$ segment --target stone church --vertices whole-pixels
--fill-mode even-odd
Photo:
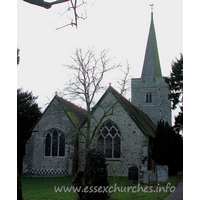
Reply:
[[[151,13],[151,21],[141,78],[133,78],[131,84],[131,101],[128,100],[119,93],[110,85],[103,95],[94,107],[92,111],[92,120],[91,133],[100,121],[97,131],[99,133],[94,136],[91,145],[92,148],[99,148],[105,153],[109,176],[128,176],[128,168],[136,165],[140,173],[154,168],[154,162],[151,158],[150,153],[154,136],[155,138],[156,124],[160,120],[168,121],[171,125],[171,105],[168,96],[169,90],[162,75],[159,58],[155,31],[153,19],[153,13]],[[85,140],[83,136],[85,129],[85,120],[87,113],[85,110],[66,100],[56,94],[38,121],[33,128],[31,136],[26,145],[26,151],[23,163],[23,172],[24,176],[41,177],[73,175],[78,170],[84,170]],[[111,114],[102,117],[107,109]]]
[[[159,120],[168,121],[169,125],[171,125],[171,103],[168,98],[169,90],[168,86],[165,82],[164,78],[162,75],[160,64],[156,37],[153,18],[153,13],[151,13],[151,23],[148,38],[143,66],[141,78],[136,78],[132,79],[131,86],[132,90],[131,97],[132,102],[146,113],[147,113],[156,125]]]

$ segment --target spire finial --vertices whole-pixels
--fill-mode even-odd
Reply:
[[[155,4],[150,4],[151,8],[151,13],[153,13],[153,5]]]

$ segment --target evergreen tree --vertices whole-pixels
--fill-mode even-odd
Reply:
[[[174,131],[173,127],[170,127],[168,123],[166,122],[160,121],[157,126],[156,135],[154,139],[154,144],[152,150],[152,157],[155,161],[157,164],[164,165],[168,165],[169,167],[169,175],[176,175],[178,171],[183,169],[183,143],[182,136]]]
[[[30,129],[31,131],[31,129],[38,119],[40,117],[41,113],[37,103],[34,101],[38,98],[33,96],[32,92],[27,92],[29,91],[24,92],[23,93],[22,88],[18,89],[17,90],[17,152],[18,162],[17,164],[20,174],[22,170],[22,160],[25,153],[25,146],[26,142],[29,138],[31,135]]]
[[[178,116],[175,117],[175,123],[174,128],[177,133],[183,130],[183,56],[181,53],[180,58],[181,59],[176,59],[176,61],[173,61],[172,64],[172,71],[170,75],[171,76],[164,79],[169,86],[170,91],[169,98],[172,102],[172,109],[176,109],[177,107],[177,105],[179,105],[180,111],[178,115]]]

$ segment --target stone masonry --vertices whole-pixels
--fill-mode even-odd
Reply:
[[[144,60],[142,71],[141,78],[133,78],[131,82],[131,101],[146,113],[147,113],[157,126],[157,122],[161,120],[166,121],[171,125],[171,103],[169,99],[168,100],[169,89],[162,74],[160,63],[158,50],[155,30],[153,18],[153,11],[151,14],[151,22],[149,32]]]
[[[165,81],[163,77],[157,78],[147,78],[143,79],[139,78],[132,79],[131,88],[132,86],[131,101],[151,117],[155,124],[162,119],[164,121],[168,121],[169,125],[171,125],[171,103],[169,99],[168,98],[169,91],[168,86],[165,82]],[[147,94],[151,94],[151,102],[146,102],[146,96]]]
[[[95,120],[91,123],[95,128],[95,122],[100,120],[104,113],[105,109],[115,104],[114,108],[109,116],[105,117],[102,122],[103,123],[109,120],[115,123],[120,130],[121,138],[120,158],[107,158],[106,161],[108,165],[108,175],[111,176],[124,176],[124,177],[128,176],[128,169],[133,166],[137,166],[139,174],[142,169],[142,160],[144,155],[147,159],[145,168],[147,168],[147,163],[149,155],[147,150],[146,145],[148,145],[149,136],[143,133],[138,126],[128,114],[126,110],[122,106],[118,101],[116,104],[116,100],[111,92],[109,92],[98,105],[94,111],[92,116]],[[84,152],[84,138],[79,138],[79,147],[80,152]],[[84,158],[80,156],[79,163],[79,170],[84,170]],[[98,133],[97,136],[93,139],[91,147],[96,149],[97,145],[97,141]],[[145,149],[143,147],[145,142]],[[143,152],[143,148],[144,150],[146,152]]]
[[[106,161],[108,165],[108,176],[128,176],[128,168],[135,166],[138,168],[138,175],[144,174],[148,174],[148,170],[154,169],[154,163],[149,154],[153,138],[155,137],[156,125],[158,121],[162,120],[167,121],[171,126],[171,103],[168,98],[169,90],[162,75],[159,58],[153,16],[151,12],[151,22],[141,77],[132,79],[131,84],[131,102],[126,99],[110,86],[92,110],[91,135],[93,130],[97,131],[91,143],[91,148],[100,148],[107,156]],[[86,132],[84,123],[86,118],[86,111],[75,105],[55,95],[54,98],[32,130],[32,134],[26,145],[26,152],[23,165],[23,174],[31,176],[64,176],[72,174],[74,165],[80,170],[84,170],[85,154],[85,138],[80,135],[77,139],[77,155],[76,164],[74,161],[74,152],[75,136],[80,129],[84,135]],[[55,149],[55,142],[53,140],[56,131],[58,133],[57,140],[57,152]],[[163,169],[156,169],[161,178],[165,176]],[[60,142],[64,135],[65,143],[64,148]],[[153,174],[150,181],[155,181],[155,175]],[[97,123],[101,123],[97,130],[95,128]],[[71,112],[68,108],[75,109]],[[110,114],[103,117],[105,113]],[[58,152],[62,152],[61,156]]]
[[[72,123],[61,107],[56,98],[54,98],[48,108],[46,109],[41,118],[32,131],[32,134],[26,145],[26,151],[23,164],[23,174],[29,176],[37,176],[35,177],[44,176],[57,176],[68,175],[72,174],[72,170],[73,158],[72,151],[70,154],[70,148],[72,144],[73,134],[75,134],[76,130]],[[58,130],[63,133],[64,133],[65,137],[65,156],[45,156],[45,148],[46,134],[52,129]]]

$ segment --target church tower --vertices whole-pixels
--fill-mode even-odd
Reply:
[[[131,101],[146,113],[148,114],[150,118],[154,121],[155,124],[162,119],[164,121],[168,121],[169,125],[171,125],[171,103],[168,98],[169,90],[168,86],[165,82],[164,77],[162,77],[162,73],[160,65],[157,43],[154,24],[153,17],[153,10],[151,13],[151,21],[148,38],[142,71],[141,78],[133,78],[131,81]]]

